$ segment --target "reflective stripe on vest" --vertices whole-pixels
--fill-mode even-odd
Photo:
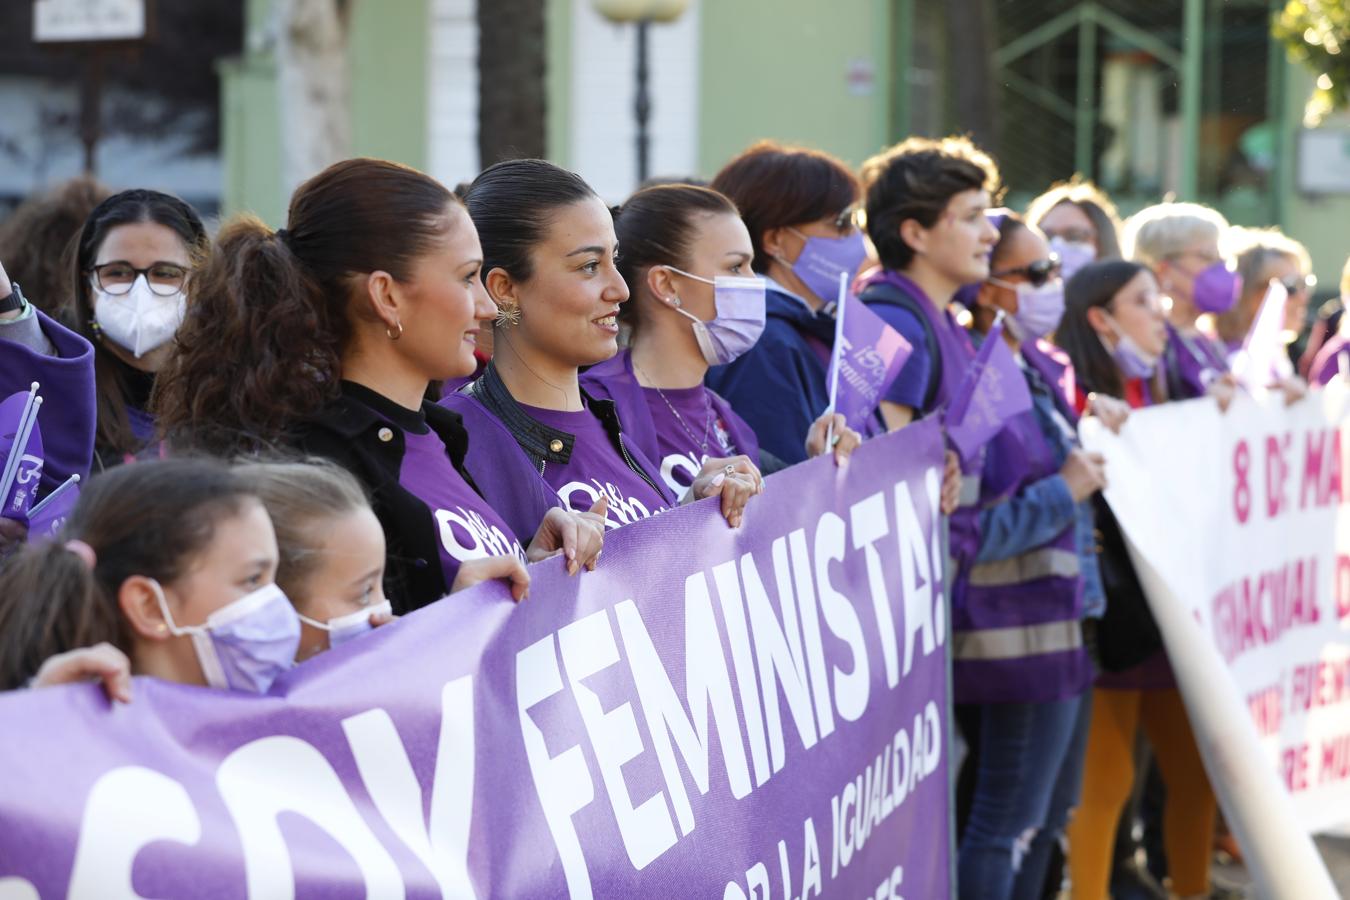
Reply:
[[[968,584],[974,587],[1002,587],[1020,584],[1049,577],[1074,578],[1080,575],[1080,563],[1077,553],[1052,547],[1043,547],[1009,559],[976,564],[970,570]]]
[[[953,638],[953,654],[957,660],[992,660],[1013,659],[1045,654],[1076,650],[1082,647],[1081,625],[1075,621],[1057,621],[1033,625],[954,633]]]

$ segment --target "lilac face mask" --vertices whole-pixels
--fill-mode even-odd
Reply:
[[[1195,276],[1193,290],[1193,304],[1201,313],[1221,314],[1231,309],[1239,298],[1242,288],[1242,279],[1237,273],[1229,269],[1225,261],[1218,261],[1207,267]]]
[[[1018,298],[1018,311],[1005,319],[1008,329],[1019,342],[1043,338],[1057,328],[1065,312],[1064,286],[1062,279],[1054,278],[1037,287],[1025,282],[1011,284],[998,279],[990,279],[991,283],[1015,290]]]
[[[758,277],[718,276],[714,279],[704,278],[671,266],[667,268],[694,280],[713,285],[716,311],[714,319],[706,322],[679,307],[674,309],[691,320],[694,333],[703,356],[710,366],[724,365],[743,355],[757,342],[765,326],[765,282]]]
[[[162,588],[152,579],[152,584],[170,633],[176,636],[189,635],[206,680],[210,687],[262,694],[267,692],[275,678],[293,666],[300,639],[300,620],[293,606],[275,583],[264,586],[213,612],[201,626],[177,626],[172,619]]]
[[[838,238],[825,238],[805,235],[795,229],[788,229],[805,240],[805,244],[792,269],[797,276],[818,299],[827,304],[835,301],[838,295],[840,274],[845,272],[850,283],[866,257],[866,245],[861,231],[855,230],[849,235]]]
[[[382,603],[369,607],[365,607],[353,613],[332,618],[324,622],[301,615],[297,616],[301,622],[328,632],[330,649],[367,634],[374,629],[370,619],[375,615],[388,615],[392,613],[391,601],[386,600]]]
[[[1108,321],[1117,337],[1116,347],[1112,349],[1103,338],[1102,343],[1112,355],[1118,366],[1127,379],[1145,379],[1151,377],[1157,369],[1158,357],[1143,350],[1133,338],[1123,332],[1113,318],[1108,316]]]
[[[1070,242],[1061,237],[1057,236],[1049,239],[1049,247],[1060,259],[1062,277],[1066,282],[1082,268],[1096,260],[1097,250],[1093,244],[1084,242]]]

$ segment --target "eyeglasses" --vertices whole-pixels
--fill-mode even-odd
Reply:
[[[1080,227],[1070,227],[1056,231],[1045,230],[1045,234],[1048,239],[1058,238],[1066,243],[1096,244],[1096,232]]]
[[[1293,276],[1289,278],[1280,280],[1280,283],[1284,288],[1288,294],[1292,295],[1300,292],[1304,290],[1310,290],[1316,286],[1317,280],[1315,276],[1310,274],[1306,276]]]
[[[1005,278],[1009,276],[1024,276],[1033,287],[1040,287],[1060,273],[1061,263],[1057,255],[1045,259],[1037,260],[1025,266],[991,273],[990,278]]]
[[[92,267],[95,282],[99,289],[111,295],[124,295],[130,292],[138,277],[144,276],[151,291],[158,296],[171,296],[183,289],[190,271],[185,267],[170,263],[158,262],[147,268],[137,268],[124,261],[115,261]]]

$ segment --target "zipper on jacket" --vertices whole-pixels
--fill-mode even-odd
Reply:
[[[664,492],[660,490],[643,469],[637,466],[629,454],[621,432],[618,435],[618,441],[621,452],[629,468],[641,477],[656,493],[660,497],[664,500],[665,496]]]

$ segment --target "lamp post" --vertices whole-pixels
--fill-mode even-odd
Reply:
[[[666,23],[676,20],[686,11],[690,0],[592,0],[593,6],[600,15],[613,22],[621,24],[632,23],[636,24],[636,91],[634,110],[636,124],[637,178],[639,184],[650,176],[650,139],[648,129],[652,105],[649,90],[649,27],[653,22]]]

